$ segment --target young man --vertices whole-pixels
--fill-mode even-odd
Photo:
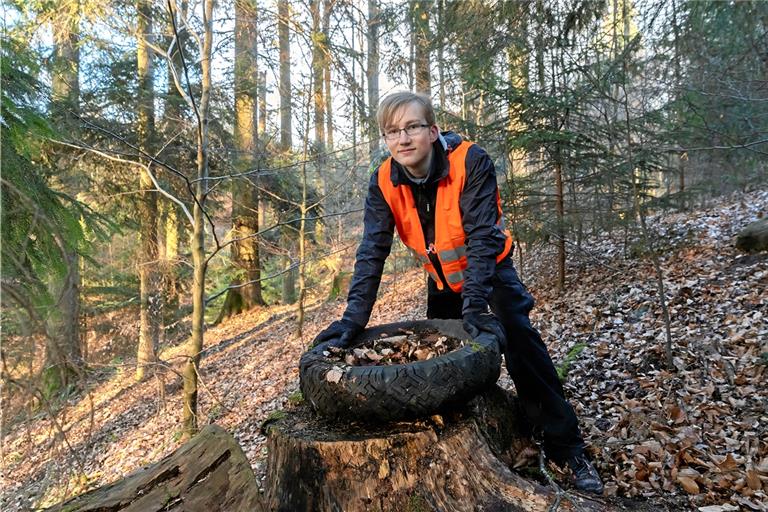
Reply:
[[[466,331],[474,337],[482,330],[496,335],[521,402],[529,420],[542,431],[546,455],[558,464],[567,463],[573,471],[575,486],[580,490],[601,494],[603,489],[600,478],[586,456],[575,413],[566,399],[546,347],[528,317],[535,301],[520,281],[512,262],[512,238],[505,229],[493,162],[483,149],[450,132],[440,133],[435,123],[434,112],[428,97],[408,92],[398,92],[385,97],[378,108],[377,120],[391,155],[372,175],[365,207],[363,238],[358,250],[345,313],[317,336],[315,343],[330,341],[334,346],[346,347],[362,332],[369,319],[396,228],[402,240],[420,260],[429,274],[427,318],[461,318]]]

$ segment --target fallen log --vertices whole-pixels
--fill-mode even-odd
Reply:
[[[435,417],[430,421],[396,423],[378,427],[364,424],[341,424],[318,417],[306,405],[297,407],[284,417],[268,426],[268,454],[265,504],[269,510],[297,512],[310,511],[421,511],[547,511],[559,498],[554,488],[525,478],[510,470],[509,465],[526,443],[514,398],[499,388],[495,387],[478,397],[453,417]],[[569,492],[557,510],[612,510],[604,502]]]
[[[219,426],[208,425],[197,435],[174,452],[158,462],[141,469],[119,481],[73,498],[47,510],[56,512],[98,512],[221,511],[264,511],[256,480],[249,462],[235,439]]]

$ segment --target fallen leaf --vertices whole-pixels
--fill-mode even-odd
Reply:
[[[339,369],[335,367],[328,371],[325,377],[326,381],[332,383],[338,383],[341,379],[344,373]]]
[[[699,487],[695,480],[689,477],[682,476],[678,476],[677,481],[686,492],[690,494],[697,494],[700,492]]]
[[[723,504],[721,505],[714,505],[704,506],[697,508],[698,512],[738,512],[739,508],[738,506],[727,504]]]
[[[746,482],[749,488],[756,491],[762,489],[762,484],[759,476],[757,472],[753,469],[748,469],[746,473]]]

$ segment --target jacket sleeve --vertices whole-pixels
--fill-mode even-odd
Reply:
[[[342,319],[351,321],[363,327],[367,325],[376,298],[382,275],[385,261],[391,250],[395,223],[393,214],[385,200],[378,184],[378,170],[372,174],[365,204],[364,215],[364,231],[362,240],[357,251],[354,271],[349,290],[347,307]]]
[[[493,162],[485,150],[474,144],[469,150],[466,159],[466,179],[460,200],[463,226],[466,236],[468,266],[464,273],[464,283],[462,291],[463,313],[487,311],[489,297],[492,290],[492,279],[496,265],[496,258],[504,249],[506,237],[501,227],[497,225],[498,218],[497,199],[498,190]]]

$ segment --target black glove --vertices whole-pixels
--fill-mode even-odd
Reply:
[[[362,326],[348,320],[342,319],[331,323],[328,327],[319,333],[313,341],[313,347],[325,342],[329,342],[328,347],[348,348],[353,341],[364,329]]]
[[[473,338],[477,337],[480,333],[490,333],[497,339],[500,350],[503,354],[506,349],[507,343],[505,329],[494,314],[487,312],[468,312],[463,314],[463,329]]]

